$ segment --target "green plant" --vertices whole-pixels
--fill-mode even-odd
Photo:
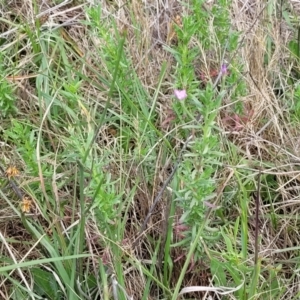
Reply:
[[[2,78],[0,82],[0,115],[1,119],[5,118],[11,115],[13,115],[17,112],[16,101],[14,93],[14,91],[11,84],[4,78]],[[3,70],[0,69],[0,71],[3,75]],[[1,60],[1,56],[0,59],[0,65],[2,64]]]

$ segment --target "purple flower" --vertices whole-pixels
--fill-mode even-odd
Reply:
[[[186,90],[179,90],[175,89],[174,92],[175,97],[179,100],[183,100],[187,97],[187,93]]]
[[[221,69],[222,76],[223,75],[227,75],[228,73],[227,65],[226,64],[222,64]]]

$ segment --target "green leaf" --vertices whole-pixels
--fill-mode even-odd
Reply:
[[[224,271],[223,263],[222,263],[217,260],[213,258],[211,261],[211,265],[210,266],[212,275],[218,279],[218,284],[222,286],[226,286],[227,282],[226,277],[226,275]]]
[[[299,51],[300,50],[299,47],[298,41],[293,40],[289,42],[288,47],[291,52],[295,58],[299,59],[300,58]]]
[[[49,272],[39,268],[34,268],[30,270],[33,275],[35,285],[34,288],[35,293],[42,296],[47,296],[47,298],[52,299],[54,300],[59,299],[59,294],[57,293],[58,289],[58,285],[52,273]]]

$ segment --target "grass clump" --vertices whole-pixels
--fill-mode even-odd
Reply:
[[[0,41],[1,55],[0,101],[1,135],[2,140],[0,205],[2,212],[1,223],[1,243],[0,292],[3,299],[175,299],[261,299],[297,299],[298,229],[297,206],[299,181],[297,132],[299,121],[298,73],[299,54],[291,2],[280,6],[273,0],[262,6],[218,0],[208,3],[204,1],[172,2],[167,10],[163,3],[65,3],[25,2],[20,6],[13,2],[2,6]]]

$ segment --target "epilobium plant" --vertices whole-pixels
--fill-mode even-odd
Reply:
[[[182,28],[177,28],[178,38],[178,47],[171,50],[178,64],[176,71],[176,87],[183,87],[183,89],[174,91],[176,99],[186,101],[174,101],[174,109],[179,117],[185,123],[182,127],[183,139],[193,135],[178,171],[178,177],[180,185],[175,194],[176,205],[182,209],[179,223],[187,230],[181,233],[185,240],[180,243],[188,249],[198,234],[199,228],[203,228],[201,236],[207,245],[221,237],[219,228],[206,218],[208,210],[217,208],[214,202],[217,192],[217,183],[216,179],[218,170],[224,157],[221,147],[220,137],[216,122],[223,99],[226,94],[226,89],[229,85],[228,81],[229,77],[235,77],[234,85],[237,81],[235,72],[231,73],[231,65],[225,61],[226,51],[234,51],[237,46],[237,39],[238,35],[233,32],[228,36],[230,24],[225,1],[220,1],[214,9],[214,17],[211,21],[211,16],[204,10],[197,9],[198,5],[194,5],[195,13],[183,18]],[[205,58],[205,63],[201,62],[208,70],[199,70],[199,61],[204,54],[200,50],[214,52],[219,59],[218,66],[213,65],[211,70]],[[199,241],[193,256],[193,260],[199,259],[203,254],[202,244]],[[211,22],[219,26],[213,27],[216,31],[214,36],[209,35]],[[196,74],[203,72],[206,81],[201,80]],[[240,93],[236,86],[231,92],[235,95]],[[218,50],[223,56],[217,55]]]
[[[184,158],[178,175],[182,183],[182,187],[177,193],[177,203],[183,210],[183,214],[181,217],[181,222],[191,227],[189,238],[190,237],[192,241],[197,229],[204,221],[205,214],[211,202],[215,197],[216,187],[215,174],[222,158],[224,155],[220,150],[220,143],[218,135],[215,129],[215,120],[221,100],[220,96],[215,99],[215,94],[210,85],[208,85],[205,92],[199,91],[198,96],[203,102],[201,114],[203,118],[202,122],[196,124],[194,130],[198,133],[190,143],[189,152],[184,155]],[[208,238],[211,239],[218,236],[217,232],[210,229],[207,233]]]

